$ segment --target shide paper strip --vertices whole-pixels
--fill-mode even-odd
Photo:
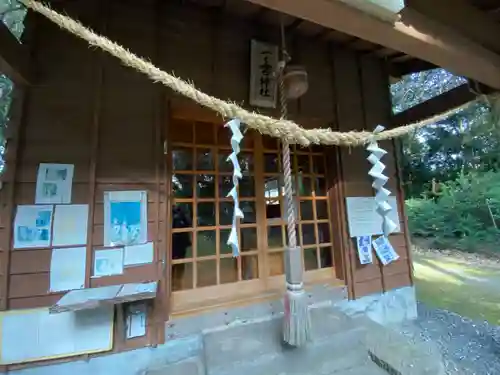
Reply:
[[[367,150],[371,153],[370,154],[367,159],[372,165],[372,167],[368,173],[372,177],[373,181],[372,186],[376,192],[375,196],[376,208],[377,213],[382,217],[382,231],[385,237],[389,236],[393,232],[397,229],[397,225],[389,217],[389,213],[392,209],[388,201],[391,192],[383,186],[387,183],[389,178],[383,174],[386,166],[379,160],[388,152],[378,146],[378,142],[373,141],[368,144]],[[379,125],[374,129],[374,135],[384,130],[383,126]]]
[[[241,169],[239,164],[238,157],[237,157],[240,151],[240,143],[243,138],[240,128],[240,119],[233,119],[224,125],[229,128],[232,134],[230,142],[231,142],[232,152],[226,160],[229,161],[233,164],[233,186],[227,196],[233,198],[234,204],[234,210],[231,231],[227,243],[232,249],[232,253],[234,257],[239,257],[239,246],[237,225],[240,219],[241,219],[245,216],[239,206],[238,191],[238,187],[239,181],[242,177]]]

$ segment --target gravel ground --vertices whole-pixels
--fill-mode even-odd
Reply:
[[[500,375],[500,327],[496,327],[484,322],[478,322],[464,318],[457,314],[442,310],[430,308],[419,303],[418,307],[419,315],[418,319],[412,323],[405,325],[402,329],[402,333],[415,340],[422,341],[433,346],[439,350],[443,357],[446,369],[448,375]]]

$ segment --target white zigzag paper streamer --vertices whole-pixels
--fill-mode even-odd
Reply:
[[[233,255],[235,257],[239,256],[239,246],[237,226],[239,220],[245,217],[239,206],[238,191],[238,187],[239,181],[242,177],[240,165],[237,157],[240,151],[240,143],[243,138],[243,135],[240,130],[240,119],[234,119],[225,124],[225,127],[229,127],[232,134],[231,141],[232,152],[226,160],[229,161],[233,164],[233,187],[227,195],[227,197],[232,197],[234,202],[234,211],[231,231],[228,239],[227,244],[231,246]]]
[[[382,216],[382,231],[385,237],[386,237],[397,229],[397,225],[389,217],[389,213],[392,209],[388,201],[391,192],[383,186],[387,183],[389,178],[382,173],[386,167],[380,160],[387,152],[378,146],[378,142],[373,141],[368,145],[367,149],[370,153],[367,159],[373,166],[368,173],[373,179],[372,187],[376,190],[375,200],[377,208],[376,209],[377,213]],[[374,129],[374,135],[386,129],[383,126],[379,125]]]

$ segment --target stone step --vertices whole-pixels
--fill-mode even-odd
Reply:
[[[277,319],[236,327],[222,331],[207,333],[204,338],[204,342],[206,366],[208,375],[227,375],[238,374],[242,375],[260,373],[268,375],[289,374],[329,374],[359,365],[370,362],[368,354],[362,343],[365,333],[364,327],[355,325],[354,321],[341,313],[336,313],[331,307],[311,310],[313,324],[312,341],[308,346],[298,349],[285,346],[282,342],[282,319]]]
[[[145,372],[144,371],[144,375],[205,375],[205,370],[203,362],[201,358],[197,357],[193,357],[179,362],[166,365],[156,369],[150,369]]]

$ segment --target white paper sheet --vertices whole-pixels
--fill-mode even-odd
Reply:
[[[85,204],[73,205],[56,205],[55,207],[53,233],[53,246],[60,246],[83,245],[87,243],[87,234],[88,222],[89,206]]]
[[[84,288],[85,281],[86,259],[86,247],[74,247],[76,248],[53,249],[52,251],[50,273],[50,292],[58,292]]]
[[[125,246],[124,249],[124,266],[131,266],[143,264],[152,263],[154,259],[154,242],[149,242],[144,244]]]
[[[94,253],[94,269],[93,276],[96,277],[108,276],[115,275],[123,273],[123,255],[124,253],[123,248],[118,248],[116,249],[108,249],[96,250]]]
[[[147,191],[114,191],[104,193],[104,242],[106,246],[127,245],[132,245],[146,243],[148,238],[147,229]]]
[[[131,304],[127,310],[126,315],[127,339],[138,337],[146,336],[147,312],[147,306],[143,303],[138,304]]]
[[[383,234],[383,227],[382,229],[383,219],[376,211],[377,205],[374,197],[346,197],[346,203],[348,220],[348,224],[350,237],[356,237],[368,235],[378,235]],[[398,209],[396,197],[389,197],[388,202],[392,208],[388,215],[392,222],[398,225],[393,232],[400,232]]]
[[[70,164],[59,164],[41,163],[39,166],[37,180],[35,202],[37,204],[67,204],[71,203],[72,185],[74,170],[74,165]]]
[[[113,306],[109,306],[96,309],[77,312],[66,312],[58,314],[50,314],[47,308],[40,309],[0,312],[0,365],[31,362],[42,359],[67,357],[80,354],[106,351],[111,349],[113,341]]]
[[[51,243],[51,232],[53,212],[53,206],[49,205],[42,205],[38,206],[34,205],[21,205],[17,207],[14,225],[14,248],[26,248],[49,247]]]
[[[361,264],[363,265],[373,263],[371,236],[358,236],[360,237],[356,237],[358,254],[359,259]]]
[[[383,236],[380,236],[372,242],[373,247],[377,256],[383,265],[386,265],[390,263],[399,259],[399,255],[396,253],[387,237]]]

